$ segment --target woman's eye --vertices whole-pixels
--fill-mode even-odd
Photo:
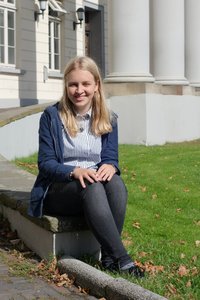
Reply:
[[[69,82],[68,87],[75,87],[78,86],[74,83],[70,83]]]

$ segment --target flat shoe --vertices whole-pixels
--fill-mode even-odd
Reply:
[[[139,267],[140,266],[135,265],[125,270],[120,270],[120,272],[125,273],[127,273],[137,278],[143,278],[144,276],[144,270]]]

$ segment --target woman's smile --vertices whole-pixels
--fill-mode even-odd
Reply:
[[[78,69],[71,71],[68,76],[67,87],[68,96],[70,100],[73,104],[75,108],[75,109],[79,114],[83,114],[87,112],[90,108],[92,104],[93,98],[95,93],[98,89],[98,85],[95,81],[94,76],[88,71],[83,70],[79,69]]]

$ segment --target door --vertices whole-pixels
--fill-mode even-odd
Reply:
[[[85,9],[85,55],[86,55],[94,59],[100,68],[102,73],[103,78],[105,74],[105,70],[104,49],[104,28],[103,11],[103,7],[98,7],[98,9],[91,8],[86,6]]]

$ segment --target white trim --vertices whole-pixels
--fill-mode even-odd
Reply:
[[[55,0],[49,0],[48,3],[52,10],[58,12],[63,13],[67,13],[67,11],[62,7],[61,3]]]

